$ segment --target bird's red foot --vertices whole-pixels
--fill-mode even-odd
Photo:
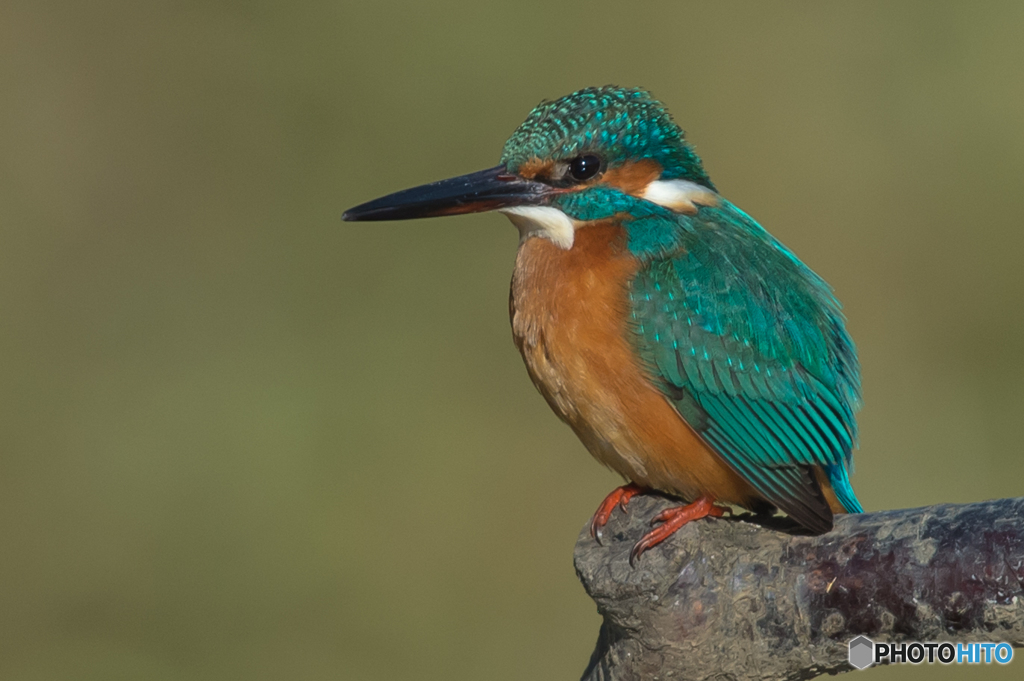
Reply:
[[[629,559],[631,566],[638,560],[642,553],[662,542],[690,521],[710,516],[721,517],[726,509],[715,505],[713,499],[707,496],[702,496],[691,504],[666,509],[652,519],[651,524],[662,523],[645,534],[632,548]]]
[[[616,505],[625,511],[629,501],[633,496],[644,493],[647,489],[633,483],[618,487],[608,494],[592,517],[590,531],[591,536],[600,544],[602,537],[602,529],[609,519]]]

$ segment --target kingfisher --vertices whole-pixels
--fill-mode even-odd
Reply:
[[[573,430],[591,454],[627,481],[607,496],[590,521],[596,541],[617,506],[624,512],[631,497],[654,490],[684,501],[652,518],[652,528],[631,548],[630,563],[692,520],[724,514],[723,503],[761,513],[783,512],[805,530],[819,535],[832,529],[834,513],[863,513],[850,482],[860,400],[860,366],[840,305],[830,286],[745,212],[721,195],[665,106],[644,89],[610,86],[584,89],[537,106],[506,142],[497,167],[400,191],[345,211],[345,221],[395,220],[494,211],[506,214],[520,234],[508,303],[513,336],[531,378],[554,412]]]

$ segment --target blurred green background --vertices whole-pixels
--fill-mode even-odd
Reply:
[[[534,391],[509,336],[506,301],[517,233],[501,216],[484,215],[395,224],[341,224],[343,209],[398,188],[492,166],[507,136],[538,101],[606,82],[650,87],[685,127],[722,192],[757,218],[838,289],[864,364],[865,405],[855,487],[869,510],[1024,495],[1024,229],[1024,40],[1024,3],[816,3],[150,2],[6,2],[0,12],[0,679],[575,679],[583,671],[600,622],[573,573],[570,554],[578,531],[617,479],[594,462]],[[870,678],[1009,678],[1020,672],[1015,670],[876,669]]]

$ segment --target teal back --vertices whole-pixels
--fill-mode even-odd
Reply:
[[[644,262],[631,287],[633,343],[655,382],[676,405],[683,417],[764,497],[809,528],[822,532],[831,527],[831,514],[813,477],[812,466],[823,469],[842,503],[851,513],[862,510],[847,480],[857,433],[854,411],[860,406],[859,364],[839,304],[828,285],[740,209],[724,201],[717,207],[701,207],[696,215],[657,214],[626,221],[631,248]]]

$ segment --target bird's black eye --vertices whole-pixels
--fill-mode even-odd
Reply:
[[[569,166],[569,173],[572,178],[577,181],[585,181],[590,179],[597,175],[601,169],[601,159],[595,155],[589,154],[576,157],[571,160]]]

